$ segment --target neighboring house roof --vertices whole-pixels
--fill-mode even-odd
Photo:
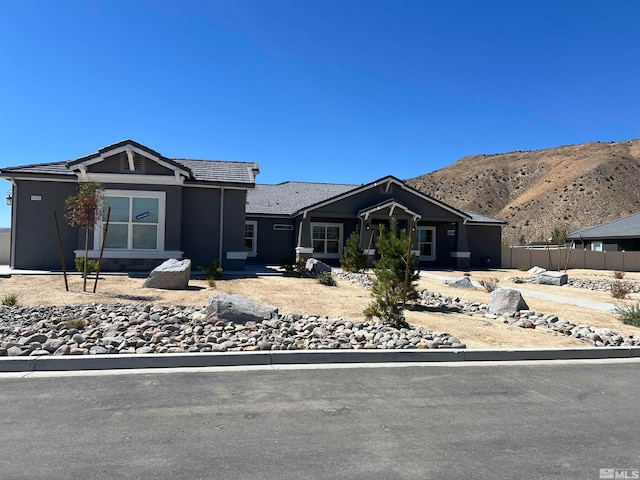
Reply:
[[[391,181],[419,195],[458,214],[469,223],[504,224],[504,221],[472,212],[456,209],[430,197],[419,191],[414,189],[391,175],[365,185],[337,184],[287,181],[282,183],[269,185],[259,184],[252,190],[248,191],[246,214],[254,215],[294,216],[306,210],[316,208],[328,202],[332,202],[351,195],[375,185]]]
[[[595,240],[610,238],[633,238],[640,237],[640,212],[626,217],[592,227],[583,227],[569,233],[567,239],[597,239]]]
[[[279,184],[271,185],[259,184],[252,190],[248,192],[246,214],[254,214],[288,216],[294,215],[299,211],[315,204],[355,189],[357,185],[301,182],[288,181]]]
[[[132,140],[127,140],[104,148],[94,154],[74,160],[11,167],[0,169],[0,175],[9,178],[22,175],[29,176],[76,176],[75,169],[84,162],[94,162],[99,160],[102,154],[130,145],[160,159],[164,163],[188,175],[187,181],[212,183],[240,184],[252,187],[255,183],[255,177],[259,171],[258,165],[253,162],[240,162],[209,160],[183,159],[170,159],[162,156],[156,152]]]

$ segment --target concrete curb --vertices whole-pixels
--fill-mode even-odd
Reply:
[[[307,364],[383,363],[406,362],[466,362],[489,361],[556,360],[566,360],[640,358],[640,347],[604,347],[598,348],[552,349],[481,349],[397,350],[314,350],[206,353],[105,355],[18,357],[8,357],[0,358],[0,372],[26,372],[139,369],[194,367],[257,366]]]

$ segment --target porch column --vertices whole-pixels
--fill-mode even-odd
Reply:
[[[451,252],[453,267],[457,269],[465,270],[470,268],[470,253],[468,245],[467,230],[464,222],[458,222],[456,226],[457,233],[456,240],[457,238],[456,251]]]
[[[295,250],[295,256],[296,262],[309,259],[313,256],[313,248],[311,242],[310,221],[305,214],[298,222],[297,240]]]

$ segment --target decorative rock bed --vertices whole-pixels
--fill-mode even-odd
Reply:
[[[488,312],[489,305],[481,302],[474,302],[455,297],[443,295],[439,293],[423,290],[420,294],[420,303],[429,309],[440,311],[456,312],[487,319],[500,321],[506,324],[526,328],[546,330],[578,339],[590,345],[598,347],[603,346],[640,346],[640,338],[636,338],[632,335],[615,331],[608,328],[602,328],[583,324],[575,323],[552,314],[547,314],[530,310],[522,310],[511,316],[498,316]],[[352,281],[366,288],[371,283],[367,275],[351,273],[349,274],[336,274],[340,278]]]
[[[59,307],[0,307],[0,356],[106,354],[208,352],[272,350],[340,349],[397,349],[466,348],[459,339],[447,333],[436,333],[420,327],[397,329],[382,323],[353,322],[338,318],[291,314],[257,322],[236,323],[207,318],[204,310],[192,307],[140,304],[96,304]]]

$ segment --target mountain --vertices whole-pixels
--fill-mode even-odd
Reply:
[[[503,229],[503,238],[510,246],[548,239],[556,227],[568,232],[582,226],[591,226],[640,212],[640,138],[629,141],[604,143],[597,142],[533,151],[520,151],[502,154],[480,155],[465,157],[440,170],[407,180],[407,184],[435,198],[461,209],[468,210],[505,220],[509,223]]]

